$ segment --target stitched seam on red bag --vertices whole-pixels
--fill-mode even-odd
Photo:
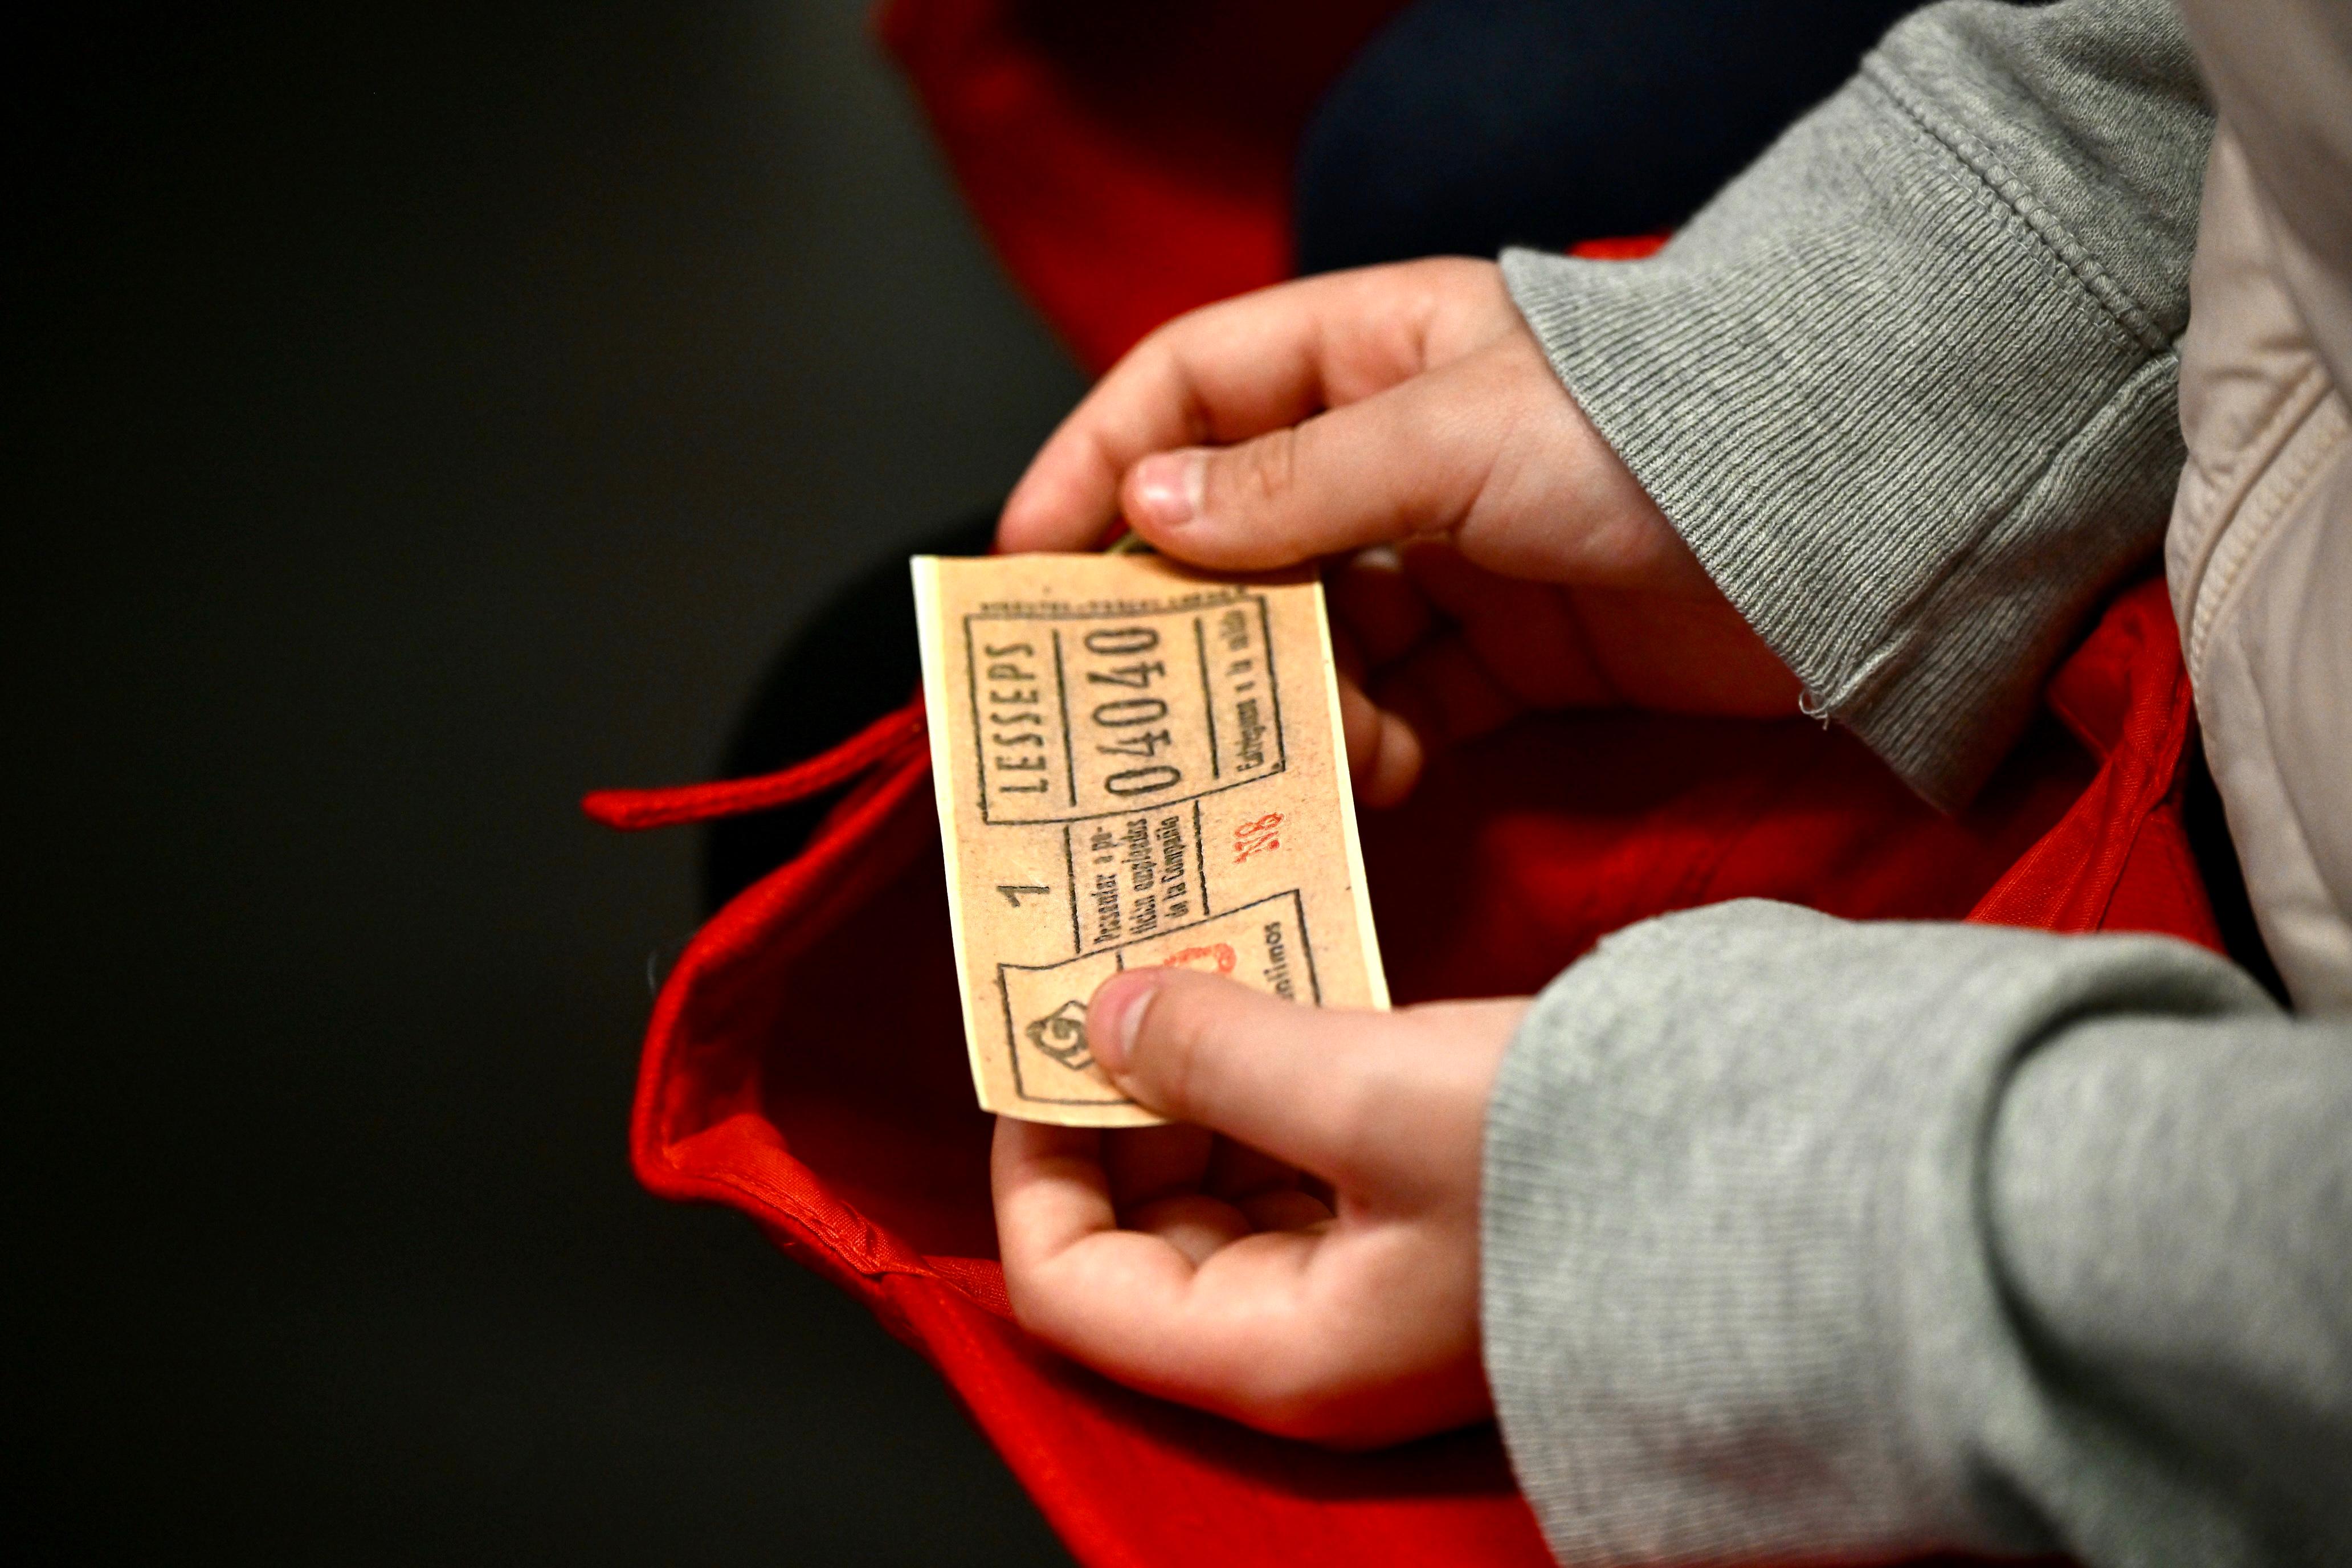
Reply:
[[[866,1236],[853,1238],[798,1196],[751,1172],[699,1173],[702,1181],[731,1189],[773,1215],[782,1215],[813,1235],[811,1238],[865,1278],[877,1279],[894,1273],[931,1279],[938,1278],[912,1249],[868,1219],[859,1216]],[[890,1258],[867,1237],[883,1238],[883,1247],[899,1248],[919,1261],[908,1263]]]
[[[929,1279],[937,1276],[921,1262],[910,1265],[894,1260],[864,1237],[850,1237],[833,1221],[802,1198],[751,1173],[730,1167],[682,1166],[664,1155],[664,1172],[649,1184],[665,1196],[717,1202],[745,1213],[763,1226],[783,1227],[803,1233],[805,1244],[830,1258],[844,1273],[876,1281],[889,1274],[907,1274]],[[919,1259],[921,1256],[859,1214],[856,1217],[869,1236],[884,1238],[885,1246]],[[856,1211],[835,1201],[838,1207],[855,1215]]]

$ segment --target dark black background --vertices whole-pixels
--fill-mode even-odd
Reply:
[[[100,8],[15,27],[8,460],[11,1005],[12,1538],[63,1558],[1040,1563],[1060,1556],[1045,1526],[926,1367],[730,1215],[663,1206],[633,1185],[622,1141],[650,952],[695,923],[692,839],[606,836],[575,814],[583,787],[704,775],[761,659],[857,563],[998,496],[1079,383],[977,242],[854,0],[582,5]]]

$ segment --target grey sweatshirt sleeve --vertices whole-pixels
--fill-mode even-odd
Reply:
[[[1853,922],[1753,900],[1673,916],[1619,932],[1546,990],[1512,1044],[1489,1110],[1484,1206],[1484,1310],[1489,1376],[1516,1469],[1563,1563],[1889,1557],[1927,1550],[2067,1551],[2095,1565],[2352,1562],[2352,1022],[2290,1019],[2229,964],[2161,938],[2068,938],[1989,927]]]
[[[1519,250],[1504,257],[1507,283],[1565,384],[1738,607],[1813,695],[1933,802],[1954,806],[1971,795],[2025,722],[2044,672],[2096,595],[2159,540],[2182,458],[2176,410],[2177,353],[2211,121],[2170,0],[2070,0],[2038,7],[1954,0],[1900,23],[1847,87],[1800,122],[1651,260],[1601,264]]]

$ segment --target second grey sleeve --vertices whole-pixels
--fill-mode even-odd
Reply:
[[[1971,795],[2029,717],[2043,674],[2097,595],[2159,541],[2181,458],[2177,414],[2177,353],[2211,119],[2168,0],[2068,0],[2041,7],[1954,0],[1899,24],[1845,89],[1802,121],[1650,260],[1612,264],[1515,250],[1503,262],[1514,297],[1571,393],[1684,535],[1716,581],[1827,711],[1855,731],[1929,800],[1954,806]]]
[[[2291,1019],[2221,959],[2168,939],[2054,936],[1981,926],[1851,922],[1753,900],[1667,917],[1617,933],[1548,987],[1519,1029],[1490,1102],[1486,1152],[1482,1307],[1490,1383],[1518,1478],[1563,1563],[1885,1560],[1934,1551],[2064,1552],[2096,1566],[2324,1564],[2352,1556],[2352,1019]]]

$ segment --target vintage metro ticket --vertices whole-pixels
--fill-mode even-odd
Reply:
[[[1311,574],[1225,582],[1139,553],[915,559],[913,567],[934,773],[971,1064],[982,1107],[1026,1120],[1082,1126],[1143,1125],[1159,1120],[1118,1092],[1089,1055],[1083,1019],[1095,987],[1122,968],[1181,965],[1217,973],[1305,1005],[1387,1006],[1387,994],[1364,885],[1321,587]]]

